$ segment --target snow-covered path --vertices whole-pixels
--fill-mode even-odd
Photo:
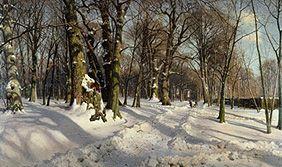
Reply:
[[[104,123],[101,121],[90,122],[89,119],[94,111],[89,111],[85,112],[81,111],[86,106],[71,110],[70,111],[64,103],[54,103],[49,107],[36,103],[32,103],[24,101],[25,113],[15,114],[7,113],[1,114],[0,119],[0,162],[1,166],[12,166],[31,165],[42,160],[50,159],[56,153],[63,153],[70,149],[81,147],[85,145],[99,141],[102,141],[107,138],[115,135],[115,133],[127,127],[130,127],[144,118],[151,119],[163,111],[152,110],[150,113],[150,107],[145,111],[141,110],[137,110],[134,112],[128,109],[128,114],[124,112],[124,119],[113,121],[111,117],[111,112],[108,113],[108,122]],[[123,111],[127,111],[126,106]],[[141,117],[135,117],[137,115]]]
[[[127,116],[132,116],[140,121],[132,127],[128,127],[122,130],[112,137],[102,142],[98,142],[79,149],[72,150],[45,163],[40,165],[47,166],[140,166],[235,166],[282,166],[282,141],[280,136],[281,132],[277,130],[273,129],[273,134],[269,135],[264,133],[263,113],[258,114],[253,111],[243,110],[233,112],[229,111],[227,114],[228,124],[219,124],[216,120],[217,113],[216,109],[192,109],[187,107],[186,103],[170,107],[164,107],[158,104],[146,102],[141,110],[128,107],[123,109]],[[160,114],[150,116],[146,115],[148,111],[152,114],[152,111]]]
[[[282,166],[282,144],[281,131],[274,129],[271,135],[265,133],[264,114],[249,110],[227,111],[227,124],[219,124],[216,119],[218,112],[216,108],[189,108],[187,102],[175,103],[171,106],[163,107],[159,103],[143,100],[142,108],[122,107],[124,119],[112,121],[110,111],[107,116],[109,121],[105,125],[102,121],[88,122],[92,111],[82,113],[83,107],[68,111],[63,103],[54,104],[50,107],[25,102],[26,113],[13,115],[3,113],[0,118],[0,166],[19,166],[23,165],[52,166],[131,166],[168,166],[172,165],[185,166]]]
[[[0,140],[0,163],[9,166],[16,166],[19,164],[28,164],[31,162],[48,158],[52,156],[54,152],[63,152],[68,149],[81,145],[88,144],[95,140],[94,136],[87,133],[79,126],[66,116],[62,114],[43,107],[38,104],[25,103],[25,109],[26,113],[13,115],[9,114],[2,114],[0,120],[1,133]]]

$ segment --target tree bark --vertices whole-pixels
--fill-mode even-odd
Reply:
[[[158,94],[159,88],[158,90],[159,84],[159,73],[161,66],[159,67],[157,67],[157,63],[155,59],[153,58],[152,66],[153,74],[152,80],[151,91],[150,99],[158,99],[159,97],[159,92]]]
[[[136,84],[135,94],[133,102],[132,107],[139,107],[141,106],[140,102],[141,94],[141,85],[143,78],[143,65],[141,62],[140,67],[140,71],[138,77],[137,86]]]
[[[127,105],[128,91],[129,83],[131,78],[129,78],[131,74],[132,70],[133,62],[134,58],[134,54],[133,53],[130,64],[129,71],[127,78],[125,80],[125,88],[124,92],[125,90],[124,95],[124,100],[123,105]]]
[[[84,37],[86,40],[88,50],[87,55],[89,62],[89,64],[90,68],[88,72],[90,77],[94,79],[95,79],[96,83],[97,81],[99,82],[99,86],[103,88],[105,85],[103,76],[102,71],[102,69],[98,60],[97,56],[94,51],[95,47],[94,45],[95,45],[94,33],[93,30],[87,33],[89,34],[84,36],[86,37]]]
[[[109,110],[111,107],[110,95],[111,91],[110,90],[112,89],[111,82],[111,63],[113,55],[112,48],[113,50],[113,47],[111,41],[111,32],[109,16],[108,6],[109,4],[107,3],[105,4],[101,4],[99,7],[103,23],[101,26],[102,30],[102,36],[103,40],[102,45],[104,52],[103,58],[104,64],[103,64],[105,76],[105,85],[102,89],[102,97],[104,102],[108,102],[107,106],[106,106]],[[107,2],[109,1],[104,1]]]
[[[278,1],[277,7],[278,9],[278,17],[276,18],[277,22],[277,24],[279,31],[279,44],[278,60],[278,84],[279,104],[279,110],[278,125],[278,129],[281,130],[282,130],[282,37],[281,22],[280,24],[281,18],[280,19],[281,13],[281,1]]]
[[[115,46],[112,63],[111,62],[112,68],[112,73],[111,77],[112,91],[110,98],[111,98],[111,108],[114,114],[113,118],[115,119],[117,117],[122,118],[122,117],[119,110],[119,96],[120,84],[120,63],[122,47],[122,33],[124,21],[125,11],[123,8],[123,4],[119,2],[116,5],[117,16],[116,27],[116,31]]]
[[[219,115],[220,123],[224,123],[225,121],[225,89],[226,79],[224,79],[221,83],[220,98],[220,110]]]
[[[265,84],[264,80],[262,64],[260,49],[259,45],[258,30],[258,26],[256,13],[253,0],[251,1],[254,18],[255,24],[256,45],[257,53],[258,53],[259,63],[260,76],[262,89],[263,97],[263,102],[265,105],[265,115],[266,119],[267,133],[270,134],[271,132],[271,127],[269,113],[268,104],[266,98]]]
[[[82,36],[80,30],[78,26],[78,23],[76,11],[76,7],[75,0],[64,0],[64,1],[66,8],[65,15],[66,21],[68,25],[67,32],[69,43],[70,50],[71,70],[71,89],[72,87],[71,94],[72,98],[71,99],[71,105],[76,103],[76,104],[80,105],[82,101],[82,81],[86,72],[86,70],[85,63],[86,63],[83,51],[82,38]]]
[[[31,74],[32,72],[31,76],[32,74],[31,79],[31,87],[30,100],[31,102],[35,102],[37,99],[37,59],[36,50],[34,46],[31,51],[32,61],[32,65]],[[33,45],[35,45],[34,43]]]
[[[53,59],[52,71],[51,80],[51,84],[49,89],[49,93],[47,102],[47,106],[51,105],[50,104],[51,97],[54,93],[54,79],[56,67],[56,60],[58,47],[56,44],[55,49],[55,51]]]
[[[282,62],[281,58],[282,60],[282,54],[278,62],[278,88],[279,104],[279,111],[278,124],[277,128],[280,130],[282,130]]]
[[[23,105],[21,99],[21,87],[19,82],[17,78],[18,76],[17,62],[17,58],[14,54],[14,49],[12,41],[11,41],[6,44],[4,48],[4,52],[6,57],[6,63],[7,71],[8,83],[6,86],[7,108],[9,110],[16,111],[21,110],[23,109]],[[3,0],[3,8],[1,12],[4,17],[5,15],[5,17],[2,23],[3,27],[1,28],[3,33],[4,41],[7,41],[13,37],[13,34],[12,29],[10,24],[12,21],[10,14],[12,9],[11,5],[9,4],[7,0]]]
[[[165,67],[165,72],[163,73],[162,88],[162,105],[171,105],[170,99],[169,96],[169,71],[168,67]]]
[[[46,67],[45,76],[44,78],[42,88],[43,86],[42,91],[43,105],[46,105],[46,86],[47,80],[50,70],[49,66],[52,53],[51,55],[51,53],[53,46],[50,46],[50,48],[48,54],[47,62]]]

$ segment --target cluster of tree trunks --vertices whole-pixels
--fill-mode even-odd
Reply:
[[[85,37],[87,46],[87,56],[89,63],[90,72],[89,76],[95,79],[98,84],[99,88],[102,92],[103,99],[107,104],[106,108],[112,110],[114,114],[113,119],[117,117],[122,118],[119,110],[120,74],[120,67],[121,53],[123,48],[122,41],[122,37],[124,22],[124,18],[130,1],[122,2],[118,1],[114,4],[116,12],[115,21],[116,25],[114,30],[111,30],[110,22],[109,7],[110,1],[103,2],[98,2],[97,5],[100,11],[103,22],[101,26],[102,30],[102,36],[103,40],[102,44],[104,52],[103,60],[104,62],[104,76],[100,65],[94,51],[95,48],[94,43],[95,40],[93,35],[95,30],[88,29],[88,33]],[[78,23],[75,0],[63,0],[66,7],[65,15],[67,26],[67,31],[69,44],[71,67],[71,104],[82,104],[83,90],[81,85],[83,78],[86,73],[86,60],[83,52],[82,35]],[[112,41],[113,37],[112,32],[115,31],[114,38],[115,41]]]
[[[64,98],[71,105],[79,105],[84,102],[93,104],[99,112],[90,120],[104,119],[104,109],[101,109],[101,98],[107,103],[106,108],[113,111],[113,118],[121,118],[119,94],[123,93],[125,106],[128,102],[128,96],[134,97],[132,106],[141,107],[141,98],[152,99],[157,99],[164,105],[170,105],[175,99],[184,100],[202,100],[210,106],[216,97],[219,108],[219,123],[225,123],[225,97],[231,98],[231,109],[234,105],[234,99],[239,97],[252,98],[256,105],[255,97],[262,95],[265,102],[268,97],[279,95],[279,116],[278,129],[282,128],[282,88],[281,84],[282,52],[281,45],[282,41],[281,18],[281,2],[262,3],[276,24],[279,35],[275,36],[270,32],[268,20],[254,17],[255,25],[256,44],[259,60],[261,85],[256,84],[257,77],[236,44],[251,33],[243,34],[238,32],[246,10],[252,9],[253,15],[257,15],[256,10],[257,4],[253,1],[246,3],[242,0],[219,3],[198,1],[164,0],[139,2],[130,0],[118,0],[114,1],[106,0],[88,1],[64,0],[59,2],[55,1],[19,1],[13,5],[11,0],[4,0],[0,6],[1,12],[0,23],[4,41],[0,45],[0,51],[4,53],[6,88],[6,94],[9,110],[22,110],[21,93],[34,103],[39,98],[43,98],[43,105],[50,105],[51,98],[60,99]],[[261,59],[260,47],[258,33],[258,23],[259,21],[271,46],[277,58],[269,64]],[[82,84],[86,76],[94,79],[95,91],[90,93]],[[273,108],[266,103],[265,109],[267,129],[270,134],[271,120]],[[18,81],[18,66],[21,77]],[[278,66],[275,69],[268,66]],[[220,10],[224,8],[229,10]]]

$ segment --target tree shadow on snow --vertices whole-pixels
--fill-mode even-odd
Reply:
[[[159,152],[152,152],[153,154],[146,152],[137,153],[131,150],[129,152],[124,150],[114,142],[111,142],[114,148],[113,150],[109,151],[92,151],[88,154],[84,153],[82,157],[78,157],[78,162],[79,166],[90,166],[88,163],[90,161],[92,166],[94,161],[97,159],[91,159],[90,153],[95,153],[99,155],[104,158],[96,161],[104,166],[113,166],[117,167],[132,166],[140,166],[140,163],[145,160],[149,156],[154,156],[161,157],[166,155]],[[127,107],[123,107],[122,110],[132,116],[139,120],[148,122],[151,126],[163,134],[169,137],[174,137],[178,134],[183,134],[185,137],[187,143],[196,144],[201,144],[199,143],[208,144],[216,144],[219,142],[211,142],[206,139],[200,139],[196,137],[189,135],[184,129],[177,127],[175,128],[169,127],[159,122],[156,116],[147,116],[141,115],[137,113],[133,110]],[[280,159],[280,157],[266,153],[262,151],[251,152],[247,152],[243,150],[237,146],[232,146],[232,148],[225,148],[228,150],[234,151],[238,151],[240,155],[243,152],[248,155],[253,156],[254,153],[262,156],[256,158],[260,160],[260,161],[265,162],[272,166],[281,166],[282,161],[271,161],[271,159]],[[178,156],[194,156],[189,153],[185,153]],[[186,120],[186,118],[182,118],[179,122]],[[242,139],[245,139],[239,136],[233,136]],[[63,159],[64,161],[68,161],[68,159]],[[238,163],[241,160],[237,160]],[[229,136],[230,134],[225,133]],[[248,141],[249,139],[244,138]],[[100,147],[96,149],[101,149]],[[127,147],[131,147],[130,145]],[[169,166],[170,164],[166,164]]]
[[[32,111],[29,111],[29,113],[33,113],[40,114],[39,116],[24,116],[24,118],[30,118],[30,123],[34,123],[40,126],[46,127],[46,128],[59,131],[60,132],[67,138],[72,142],[77,144],[79,145],[83,145],[88,144],[94,141],[95,137],[88,133],[84,130],[78,125],[69,118],[66,116],[57,112],[53,111],[49,109],[46,109],[42,107],[30,104],[27,104],[28,107],[32,108]],[[41,121],[42,118],[47,118],[54,122],[57,125],[54,125]],[[86,120],[84,121],[88,121],[90,120]]]
[[[176,137],[177,134],[182,134],[182,136],[184,136],[186,143],[195,144],[210,144],[215,145],[219,143],[218,141],[208,141],[209,137],[208,136],[206,140],[201,138],[196,137],[189,134],[182,128],[172,128],[163,124],[158,121],[156,117],[148,117],[135,113],[133,109],[127,108],[123,108],[124,111],[137,119],[145,121],[152,124],[150,125],[163,134],[169,137]],[[281,157],[278,156],[266,151],[256,150],[249,151],[243,150],[237,146],[232,146],[232,148],[227,148],[227,150],[233,151],[237,151],[240,153],[238,154],[243,153],[260,160],[262,162],[264,162],[272,166],[280,166],[282,165],[282,161]],[[236,138],[239,140],[244,140],[253,142],[257,142],[259,140],[252,139],[242,136],[240,136],[232,134],[226,132],[222,132],[217,130],[212,130],[218,133],[219,133]],[[237,126],[242,126],[265,133],[265,132],[257,127],[251,126],[241,125],[233,122],[229,124],[233,124]],[[210,137],[218,138],[221,142],[224,142],[224,139],[221,139],[216,136],[211,135],[209,134]],[[258,123],[262,123],[261,121],[253,119],[256,121],[258,121]],[[215,122],[216,119],[211,120]],[[275,161],[272,160],[277,160]]]
[[[150,123],[150,125],[161,133],[167,136],[173,138],[178,136],[175,135],[180,134],[185,138],[185,140],[189,141],[189,143],[194,144],[205,143],[210,142],[211,144],[211,141],[202,140],[202,139],[195,137],[189,134],[183,129],[178,127],[174,128],[167,126],[159,122],[156,117],[148,117],[138,114],[131,109],[129,108],[123,108],[124,111],[130,115],[140,120],[146,121],[146,122]]]
[[[1,143],[0,152],[0,163],[4,162],[8,163],[8,166],[28,165],[31,162],[35,162],[43,158],[42,155],[37,155],[34,149],[41,152],[39,149],[43,147],[39,144],[43,142],[44,147],[48,147],[50,141],[51,143],[50,147],[53,147],[47,152],[51,154],[58,152],[66,151],[71,148],[78,146],[80,147],[95,142],[95,137],[88,133],[78,125],[66,116],[57,112],[47,109],[36,104],[25,103],[26,114],[16,114],[3,120],[3,127],[0,126],[0,139]],[[42,153],[46,152],[42,148]],[[46,155],[46,159],[49,157]],[[64,139],[68,139],[68,141]]]
[[[227,122],[230,124],[236,126],[247,128],[251,130],[255,130],[260,132],[266,134],[266,131],[259,127],[248,124],[238,122],[232,121],[231,120]]]
[[[266,125],[264,124],[266,123],[262,121],[255,118],[250,117],[246,116],[244,116],[232,113],[228,112],[225,113],[228,115],[229,115],[244,119],[249,120],[251,120],[260,124]]]
[[[243,140],[255,142],[259,140],[252,139],[245,137],[229,133],[220,131],[219,130],[209,129],[209,131],[222,134],[228,136],[235,138],[238,140]],[[217,137],[218,136],[210,135],[209,133],[209,136],[215,137],[223,141],[225,140]]]

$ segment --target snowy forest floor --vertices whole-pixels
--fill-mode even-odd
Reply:
[[[142,100],[142,108],[122,107],[123,119],[112,120],[112,113],[108,111],[107,116],[108,122],[104,123],[100,121],[90,122],[89,119],[94,110],[84,111],[85,106],[78,107],[71,110],[62,102],[54,102],[49,108],[38,103],[30,103],[24,100],[25,113],[17,114],[4,113],[0,115],[0,166],[57,166],[61,167],[72,166],[121,166],[202,166],[282,166],[282,132],[273,128],[271,134],[265,134],[264,112],[258,113],[254,110],[237,109],[233,110],[227,109],[226,124],[219,124],[216,118],[218,114],[218,107],[204,108],[200,106],[196,108],[189,108],[188,102],[174,102],[172,106],[163,106],[157,102]],[[275,110],[273,124],[277,123],[277,112]]]

